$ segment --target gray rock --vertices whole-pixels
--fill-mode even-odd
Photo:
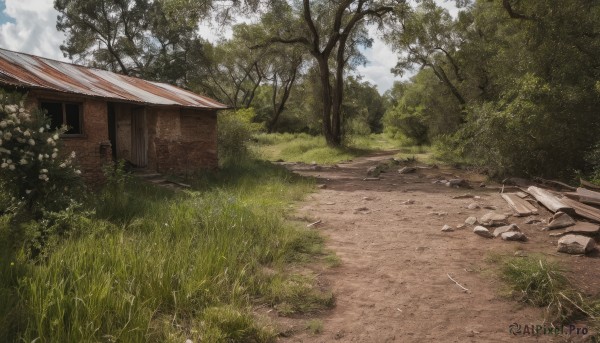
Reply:
[[[451,179],[445,184],[449,187],[458,188],[471,188],[471,187],[468,182],[463,179]]]
[[[463,223],[464,224],[460,224],[456,226],[456,229],[459,230],[463,229],[467,227],[467,225]]]
[[[401,202],[401,204],[406,205],[410,205],[415,203],[415,201],[411,199]]]
[[[442,229],[440,230],[443,232],[450,232],[454,231],[454,228],[448,225],[444,225]]]
[[[592,238],[580,235],[569,234],[559,239],[558,244],[558,252],[561,252],[571,254],[584,254],[593,250],[594,250],[596,245],[594,240]]]
[[[504,240],[509,241],[526,241],[527,237],[521,232],[515,231],[509,231],[501,234],[501,238]]]
[[[399,175],[400,174],[404,174],[413,173],[416,171],[416,168],[412,167],[404,167],[398,170]]]
[[[510,224],[512,225],[503,226],[496,228],[493,233],[494,237],[497,237],[507,232],[520,232],[520,231],[519,227],[515,224]]]
[[[495,226],[499,226],[508,225],[507,221],[507,217],[506,215],[493,212],[489,212],[482,216],[478,221],[484,225]]]
[[[541,220],[537,218],[528,218],[525,222],[525,224],[536,224],[541,223]]]
[[[474,225],[478,223],[478,221],[476,217],[472,216],[470,217],[469,217],[465,220],[465,224],[470,225]]]
[[[485,238],[494,238],[493,234],[486,228],[482,226],[476,226],[473,231],[476,234]]]
[[[546,230],[550,230],[559,229],[575,225],[576,224],[575,220],[565,213],[559,211],[555,213],[548,225],[548,226],[543,229]]]
[[[480,208],[479,204],[475,203],[472,203],[468,205],[467,208],[471,210],[479,209]]]

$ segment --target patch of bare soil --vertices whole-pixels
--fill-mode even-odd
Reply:
[[[333,167],[287,166],[300,174],[317,177],[326,186],[299,205],[298,216],[323,221],[319,228],[327,239],[327,248],[336,252],[342,262],[339,267],[323,269],[320,276],[332,289],[336,297],[336,307],[319,317],[323,322],[323,333],[316,334],[300,329],[295,334],[280,340],[288,342],[510,342],[518,341],[561,342],[566,338],[549,335],[533,336],[514,336],[509,333],[509,324],[533,325],[544,324],[544,310],[523,305],[500,295],[501,283],[487,272],[492,266],[483,260],[491,253],[513,255],[518,249],[528,253],[540,253],[557,256],[571,270],[567,273],[586,294],[597,294],[600,289],[600,273],[597,256],[579,257],[556,253],[556,238],[541,230],[542,225],[525,225],[526,218],[510,217],[509,221],[518,225],[530,240],[524,243],[483,238],[473,233],[473,226],[442,233],[441,228],[446,224],[456,227],[470,216],[480,217],[491,210],[484,208],[471,210],[466,207],[472,203],[496,208],[498,213],[513,213],[496,189],[478,187],[485,177],[468,171],[439,168],[418,168],[414,174],[399,174],[396,167],[382,174],[379,181],[365,181],[367,168],[393,156],[382,153]],[[456,189],[433,183],[437,179],[465,178],[474,189]],[[453,199],[458,195],[469,193],[480,198]],[[539,219],[548,219],[551,214],[541,207]],[[282,319],[283,325],[293,325],[294,319]],[[470,291],[463,291],[448,275]]]

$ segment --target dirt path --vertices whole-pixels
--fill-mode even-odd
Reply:
[[[327,186],[299,206],[299,215],[324,221],[320,229],[327,238],[327,248],[332,249],[342,260],[341,266],[325,270],[322,276],[332,288],[336,297],[336,308],[323,316],[323,332],[317,336],[305,331],[284,340],[291,342],[495,342],[521,341],[558,342],[563,339],[550,337],[512,336],[508,330],[510,323],[531,324],[543,324],[543,310],[520,305],[499,295],[499,284],[484,271],[491,266],[483,261],[490,252],[512,254],[517,250],[555,254],[555,239],[540,231],[540,226],[524,224],[525,218],[510,217],[510,221],[519,225],[530,238],[528,243],[505,242],[499,239],[490,240],[482,238],[472,233],[472,227],[446,233],[440,231],[444,224],[456,226],[472,215],[480,217],[490,209],[469,210],[465,207],[473,202],[496,207],[499,213],[510,213],[510,208],[496,192],[478,187],[483,177],[463,171],[439,169],[420,169],[417,173],[401,175],[396,172],[397,168],[383,174],[381,181],[364,181],[367,167],[392,156],[388,153],[358,159],[335,168],[312,169],[305,167],[290,167],[299,173],[316,177]],[[464,177],[477,187],[470,190],[450,188],[432,183],[434,179]],[[457,195],[467,193],[475,195],[481,199],[452,199]],[[591,288],[600,289],[598,275],[593,275]],[[448,278],[448,274],[471,292],[465,292]],[[586,258],[565,256],[560,258],[580,261]],[[549,213],[543,212],[539,218],[547,218]]]

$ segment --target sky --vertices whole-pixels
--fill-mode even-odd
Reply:
[[[0,48],[27,53],[53,59],[68,61],[59,49],[65,38],[63,33],[56,30],[56,19],[58,14],[53,7],[53,0],[0,0]],[[370,29],[371,34],[374,39],[372,47],[362,51],[368,61],[366,65],[357,67],[356,74],[361,75],[363,79],[377,86],[380,94],[391,88],[395,80],[401,80],[389,71],[396,65],[396,54],[387,46],[382,41],[375,29]],[[228,33],[220,33],[206,26],[201,26],[201,35],[210,41],[214,41],[224,36],[227,38]],[[439,4],[449,9],[452,15],[456,15],[456,9],[451,1],[445,0],[438,0]]]

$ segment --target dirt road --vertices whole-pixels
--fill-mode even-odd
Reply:
[[[299,173],[316,177],[327,186],[299,205],[298,215],[324,222],[320,229],[327,239],[327,248],[335,251],[342,261],[341,266],[325,270],[321,276],[331,286],[336,297],[336,308],[322,316],[323,332],[317,335],[304,331],[284,340],[288,342],[507,342],[521,341],[559,342],[565,339],[548,336],[514,336],[509,333],[509,325],[516,322],[523,325],[544,324],[543,310],[523,305],[500,296],[501,285],[490,273],[494,266],[483,260],[493,252],[513,255],[517,250],[555,254],[556,239],[540,231],[541,225],[524,225],[525,218],[509,217],[510,222],[518,224],[529,239],[527,243],[507,242],[497,239],[485,239],[474,234],[471,227],[449,232],[440,232],[445,223],[456,227],[470,216],[481,216],[491,210],[485,208],[472,210],[466,208],[470,203],[477,202],[482,206],[494,206],[499,213],[511,213],[510,209],[497,192],[478,186],[485,179],[477,174],[447,169],[419,169],[416,173],[400,175],[394,167],[378,181],[363,181],[368,167],[391,157],[389,153],[364,158],[332,168],[313,170],[306,166],[289,166]],[[432,183],[435,179],[466,178],[476,187],[472,189],[455,189]],[[562,255],[560,258],[577,263],[584,269],[597,263],[597,259]],[[595,271],[587,286],[597,291],[600,278]],[[453,199],[457,195],[468,193],[481,198]],[[470,291],[465,293],[448,275]],[[543,210],[539,218],[548,218],[549,214]]]

